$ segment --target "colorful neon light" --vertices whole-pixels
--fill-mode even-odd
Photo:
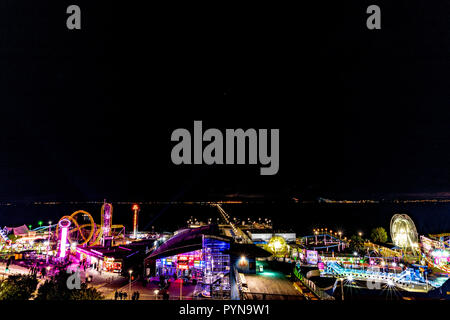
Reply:
[[[0,235],[5,242],[8,242],[9,238],[7,236],[5,230],[6,230],[6,226],[4,229],[0,229]]]
[[[102,229],[103,237],[107,237],[111,236],[112,215],[112,205],[108,203],[104,203],[102,207]]]
[[[138,217],[139,205],[135,204],[132,207],[133,212],[134,210],[133,221],[133,237],[136,238],[137,238],[138,222]]]
[[[65,258],[66,254],[66,247],[67,241],[68,229],[71,224],[70,220],[66,219],[63,219],[59,221],[59,227],[61,228],[60,241],[60,252],[59,257],[61,258]]]

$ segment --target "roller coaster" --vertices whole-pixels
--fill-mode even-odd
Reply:
[[[425,293],[435,288],[441,287],[449,278],[444,277],[433,279],[432,280],[428,279],[423,275],[417,272],[413,268],[409,268],[398,273],[379,271],[379,268],[356,269],[350,268],[346,268],[335,262],[328,262],[326,268],[323,273],[323,275],[330,275],[339,278],[345,279],[349,282],[358,281],[368,281],[375,285],[377,283],[382,283],[386,284],[390,287],[396,287],[409,292],[418,292]]]
[[[336,249],[339,251],[344,250],[348,245],[349,241],[347,241],[347,238],[342,238],[336,231],[334,234],[332,230],[324,229],[318,229],[314,231],[314,235],[308,235],[298,239],[297,243],[311,248],[314,250],[323,250]]]
[[[443,244],[444,248],[449,249],[450,249],[450,233],[442,233],[438,234],[429,234],[429,236],[431,239],[435,239]]]
[[[112,215],[112,205],[105,203],[102,207],[101,216],[102,216],[100,225],[96,224],[92,216],[89,212],[82,210],[75,211],[70,215],[62,217],[56,225],[56,235],[60,234],[60,222],[63,220],[69,220],[71,223],[70,228],[68,231],[68,239],[70,243],[75,243],[82,246],[85,245],[91,246],[100,244],[104,236],[111,236],[113,233],[115,237],[124,236],[124,225],[111,225]],[[110,206],[110,210],[105,210],[106,205]],[[122,231],[116,232],[112,231],[118,229]],[[104,216],[108,215],[108,217]]]

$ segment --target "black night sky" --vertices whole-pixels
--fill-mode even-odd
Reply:
[[[366,28],[366,7],[374,1],[322,1],[290,8],[256,3],[250,7],[227,4],[220,11],[204,8],[146,5],[135,3],[112,4],[106,1],[77,1],[82,11],[82,30],[70,32],[65,26],[69,1],[1,1],[0,14],[0,201],[76,200],[153,200],[222,198],[227,195],[314,198],[320,196],[340,198],[421,197],[445,196],[450,190],[449,95],[450,5],[442,0],[427,6],[425,1],[375,1],[382,9],[382,29],[371,31]],[[275,176],[259,176],[259,166],[175,166],[170,162],[171,132],[178,127],[192,129],[194,120],[203,120],[204,128],[280,128],[280,172]]]

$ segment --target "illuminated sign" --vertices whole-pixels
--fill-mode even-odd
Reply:
[[[306,257],[307,261],[308,264],[312,264],[314,265],[318,263],[318,255],[317,251],[309,250],[308,249],[306,253],[307,259]]]

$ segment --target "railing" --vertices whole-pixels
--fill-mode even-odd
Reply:
[[[333,297],[329,295],[322,289],[316,286],[316,284],[312,281],[303,277],[303,276],[297,268],[294,269],[294,274],[299,281],[304,285],[320,299],[323,300],[334,300],[334,297]]]
[[[300,295],[290,295],[280,294],[264,293],[244,292],[242,293],[243,299],[244,300],[304,300],[304,297]]]
[[[334,300],[334,297],[329,295],[323,290],[320,288],[316,286],[314,282],[308,279],[304,278],[303,278],[299,280],[312,292],[320,299],[323,300]]]

